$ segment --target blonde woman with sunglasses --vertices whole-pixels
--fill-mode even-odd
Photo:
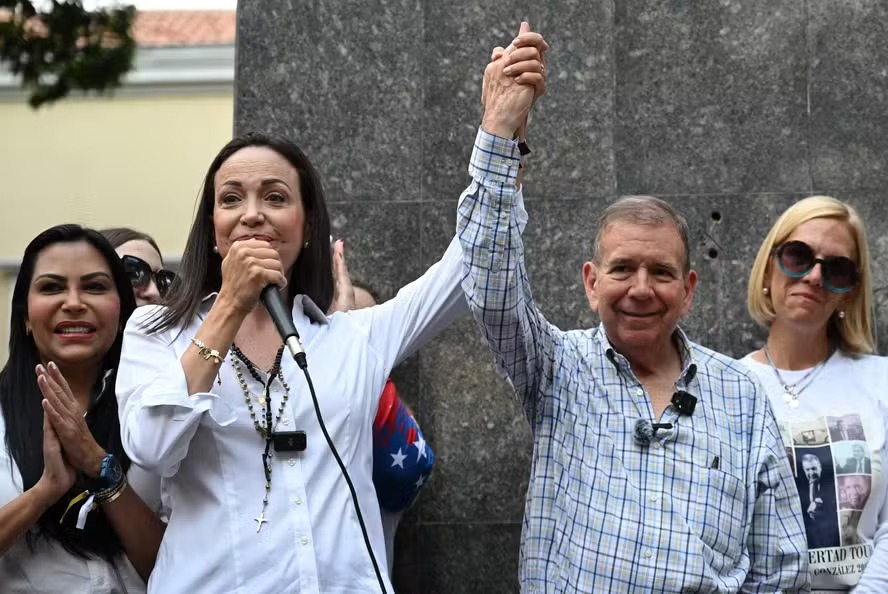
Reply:
[[[888,359],[876,356],[871,313],[873,304],[870,262],[861,216],[850,206],[831,197],[815,196],[801,200],[786,210],[772,227],[759,250],[750,275],[747,304],[751,316],[769,331],[765,345],[741,359],[764,384],[780,427],[790,465],[794,473],[808,541],[812,592],[888,592],[888,509],[886,505],[886,393],[888,389]]]

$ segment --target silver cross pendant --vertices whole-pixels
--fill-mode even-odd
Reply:
[[[266,523],[270,520],[267,520],[264,516],[264,510],[253,520],[257,522],[257,528],[256,532],[259,533],[262,527],[263,523]]]

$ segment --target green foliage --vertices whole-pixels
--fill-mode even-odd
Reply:
[[[28,102],[34,109],[62,98],[73,90],[96,91],[101,93],[119,86],[121,79],[132,67],[136,45],[130,33],[136,10],[133,6],[85,10],[80,0],[35,2],[22,0],[0,0],[0,62],[5,62],[13,73],[21,76],[23,86],[31,91]]]

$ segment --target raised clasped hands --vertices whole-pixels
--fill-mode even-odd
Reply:
[[[85,411],[75,397],[60,370],[54,363],[50,362],[46,366],[38,365],[36,371],[38,385],[44,397],[42,404],[45,419],[44,440],[45,469],[49,467],[51,461],[55,466],[53,473],[67,475],[58,464],[54,451],[50,451],[48,458],[47,449],[54,450],[56,440],[61,447],[62,461],[71,467],[70,483],[65,490],[73,484],[73,471],[77,470],[89,477],[95,478],[99,475],[103,458],[106,454],[102,447],[98,445],[88,427],[84,415]]]
[[[48,417],[44,414],[43,427],[43,443],[44,465],[43,474],[36,484],[35,489],[44,505],[48,507],[55,503],[60,498],[73,486],[76,478],[76,470],[66,461],[60,441],[52,427]]]
[[[527,117],[535,100],[544,94],[546,89],[545,52],[550,48],[540,34],[531,31],[528,23],[522,22],[518,35],[507,48],[498,47],[493,50],[491,61],[485,69],[482,90],[482,102],[484,109],[482,128],[489,133],[508,138],[520,133],[526,125]]]

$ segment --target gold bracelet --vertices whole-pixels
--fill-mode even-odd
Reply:
[[[222,358],[218,350],[209,348],[198,338],[195,337],[190,340],[198,349],[201,356],[207,361],[213,360],[213,363],[218,365],[222,363]]]
[[[97,504],[102,505],[108,504],[116,500],[124,492],[128,485],[129,484],[125,476],[122,481],[117,486],[110,489],[101,491],[95,494],[95,500]]]

